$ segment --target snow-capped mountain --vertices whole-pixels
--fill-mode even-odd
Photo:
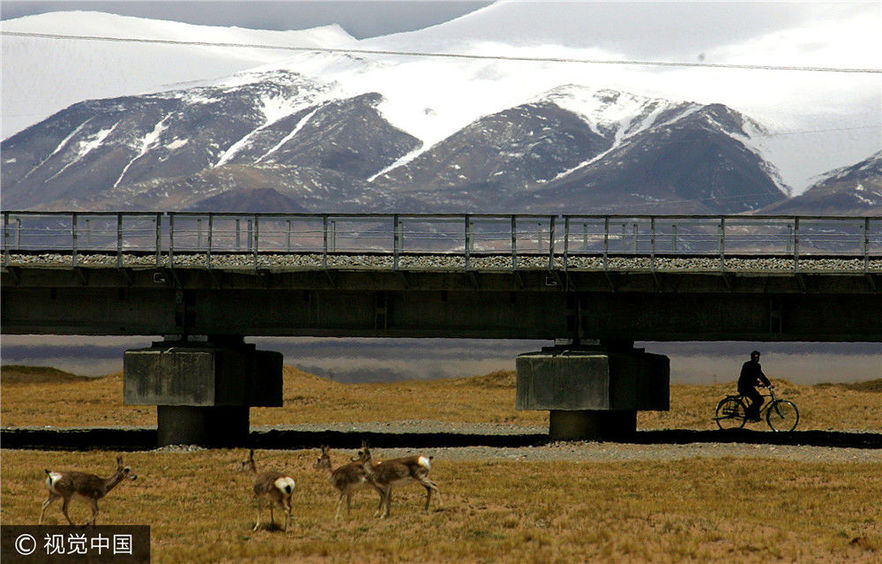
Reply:
[[[868,158],[853,165],[834,170],[818,179],[806,192],[796,197],[774,204],[763,210],[768,213],[795,214],[882,215],[882,150]]]
[[[601,156],[559,177],[521,200],[526,206],[531,201],[555,200],[556,206],[550,208],[564,213],[575,206],[614,214],[624,206],[629,212],[656,213],[737,213],[754,209],[786,197],[777,183],[775,171],[743,142],[756,126],[735,111],[720,105],[701,106],[690,104],[684,107],[663,110],[652,125],[633,134]]]
[[[354,45],[356,41],[339,26],[285,32],[195,25],[93,12],[77,11],[49,13],[2,21],[3,32],[90,37],[110,37],[158,41],[183,42],[187,44],[122,42],[3,35],[2,40],[2,131],[0,135],[4,139],[40,121],[73,104],[87,100],[155,92],[206,81],[213,81],[250,68],[287,58],[291,52],[269,49],[213,46],[212,43],[337,48]]]
[[[714,2],[526,2],[514,0],[499,2],[455,20],[426,29],[360,41],[360,48],[466,54],[490,57],[546,57],[546,61],[483,60],[469,62],[432,60],[430,66],[418,60],[398,61],[397,66],[407,69],[416,84],[395,81],[385,88],[371,87],[391,99],[414,95],[451,122],[464,126],[457,112],[479,107],[488,97],[506,101],[504,108],[516,105],[509,97],[544,92],[568,84],[633,93],[643,97],[724,105],[763,124],[764,132],[751,137],[752,147],[777,168],[782,182],[797,194],[803,192],[817,176],[859,160],[882,148],[882,96],[878,74],[764,70],[763,64],[797,68],[850,67],[882,70],[882,15],[877,6],[821,2],[791,7],[802,12],[800,21],[778,29],[773,22],[792,6],[764,2],[761,15],[751,9],[732,9],[730,4]],[[758,65],[756,69],[607,64],[559,63],[554,60],[644,61]],[[767,19],[765,32],[755,27],[756,18]],[[415,112],[406,116],[409,127],[420,118]],[[464,81],[455,81],[456,67]]]
[[[244,192],[251,207],[258,188],[292,200],[292,206],[312,211],[514,211],[609,210],[654,202],[655,207],[715,213],[745,211],[786,197],[769,175],[770,167],[745,143],[759,127],[729,108],[638,97],[631,94],[566,85],[479,119],[432,146],[392,125],[379,110],[386,101],[375,91],[345,97],[337,84],[325,83],[283,70],[244,73],[213,85],[140,96],[91,101],[77,104],[3,142],[3,204],[4,208],[81,209],[204,209],[207,203],[244,206],[231,192]]]
[[[745,118],[726,108],[645,98],[609,90],[593,91],[568,85],[526,103],[480,119],[406,163],[381,174],[373,183],[426,203],[427,211],[442,208],[546,212],[580,210],[612,212],[617,210],[710,213],[745,211],[786,197],[763,160],[742,142],[749,137],[744,128]]]
[[[149,95],[90,101],[71,106],[57,115],[10,138],[3,143],[3,205],[6,209],[35,207],[93,209],[174,209],[191,206],[231,189],[271,188],[297,197],[306,205],[312,200],[312,207],[345,199],[356,183],[380,170],[420,144],[417,140],[390,126],[376,111],[377,95],[369,94],[340,99],[334,98],[327,85],[285,71],[249,73],[208,87],[198,87]]]
[[[79,102],[2,141],[2,207],[54,209],[205,209],[209,206],[325,211],[596,211],[728,213],[759,209],[804,189],[803,180],[848,162],[879,149],[877,132],[864,119],[879,93],[877,83],[867,99],[865,77],[829,81],[793,97],[794,88],[810,84],[803,78],[788,80],[784,89],[776,76],[745,85],[715,71],[626,70],[618,67],[546,62],[368,54],[260,52],[265,66],[212,80],[213,66],[177,79],[190,82],[171,87],[159,85],[163,67],[190,68],[207,55],[229,58],[234,49],[208,46],[137,45],[133,50],[176,49],[155,55],[150,73],[136,66],[135,73],[149,75],[147,91],[94,88],[97,98]],[[364,49],[594,58],[611,56],[569,38],[560,45],[535,44],[535,40],[551,37],[574,8],[567,3],[556,5],[553,14],[538,5],[502,2],[453,21],[420,31],[355,42],[337,27],[286,33],[286,44]],[[8,98],[27,99],[23,89],[7,88],[9,75],[23,75],[19,54],[39,54],[38,39],[4,36],[4,116]],[[188,40],[280,44],[282,36],[252,37],[249,30],[187,26]],[[126,28],[113,35],[179,37],[178,24],[125,18]],[[119,17],[71,14],[59,19],[67,25],[49,32],[95,35],[95,21],[111,27]],[[108,64],[119,45],[91,42],[81,55],[103,66],[99,75],[111,84],[122,65]],[[522,29],[517,43],[506,44],[495,31],[515,13],[523,25],[525,10],[542,10],[533,38],[531,28]],[[830,95],[830,88],[845,89],[830,131],[816,116],[829,114],[817,98]],[[43,31],[37,21],[52,14],[4,22],[4,28]],[[57,62],[50,61],[33,74],[49,76]],[[762,96],[744,93],[761,83]],[[156,64],[159,57],[176,65]]]

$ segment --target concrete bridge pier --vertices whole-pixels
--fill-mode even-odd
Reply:
[[[127,350],[124,357],[124,404],[129,405],[157,405],[158,445],[193,444],[208,446],[241,446],[246,444],[250,427],[250,406],[274,407],[282,405],[282,354],[277,352],[256,350],[254,345],[245,344],[241,336],[171,338],[152,344],[150,348]]]
[[[633,349],[633,343],[611,342],[585,346],[576,345],[548,347],[536,352],[522,354],[517,359],[517,389],[516,410],[546,410],[550,412],[549,435],[551,440],[609,440],[626,439],[636,434],[636,415],[638,410],[669,410],[669,360],[666,356],[647,353],[642,349]]]

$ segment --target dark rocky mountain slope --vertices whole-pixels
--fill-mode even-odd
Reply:
[[[147,95],[79,103],[3,142],[2,201],[3,209],[289,211],[573,213],[739,213],[771,205],[786,199],[773,167],[751,148],[750,135],[761,127],[728,107],[644,98],[611,90],[587,91],[565,86],[530,101],[480,118],[431,147],[389,122],[379,109],[385,101],[376,91],[342,97],[330,86],[287,70],[247,74],[226,83]],[[575,96],[590,100],[593,113],[581,114],[571,102]]]

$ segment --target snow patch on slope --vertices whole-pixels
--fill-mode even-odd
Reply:
[[[170,45],[20,37],[3,35],[2,40],[2,89],[3,113],[1,137],[6,138],[74,103],[89,99],[97,99],[155,92],[207,80],[216,80],[240,71],[289,58],[292,51],[265,49],[221,47],[202,45]],[[2,21],[3,31],[49,34],[157,39],[187,42],[211,42],[309,47],[342,47],[354,44],[355,40],[337,25],[297,31],[268,31],[229,27],[204,26],[83,11],[49,13]]]
[[[168,117],[158,122],[152,131],[145,135],[140,144],[139,153],[125,165],[119,176],[113,185],[113,188],[117,188],[133,163],[145,155],[152,148],[157,145],[160,139],[162,132],[166,130]]]
[[[78,141],[75,149],[76,157],[68,161],[68,163],[48,179],[50,180],[62,174],[65,170],[79,161],[91,152],[101,146],[104,141],[114,130],[118,124],[114,124],[112,127],[98,131],[82,140]]]

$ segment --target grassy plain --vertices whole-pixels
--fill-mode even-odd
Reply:
[[[284,367],[284,408],[252,408],[251,425],[304,423],[389,421],[423,419],[447,422],[484,422],[547,426],[548,412],[515,411],[515,372],[504,371],[468,378],[392,383],[346,384],[334,382],[308,374],[291,367]],[[42,369],[6,365],[0,375],[2,398],[0,405],[0,421],[4,427],[67,427],[156,426],[156,409],[148,406],[126,406],[122,404],[123,385],[121,372],[100,378],[86,378],[55,371],[49,379]],[[778,396],[796,401],[800,411],[799,430],[843,430],[866,429],[882,431],[882,380],[853,384],[801,386],[777,379]],[[664,412],[639,412],[638,429],[683,429],[708,430],[716,428],[711,420],[717,401],[728,393],[734,393],[735,383],[707,385],[671,385],[671,410]]]
[[[292,526],[286,533],[272,528],[251,532],[255,514],[248,474],[236,472],[246,451],[217,449],[188,452],[153,451],[125,453],[125,460],[140,477],[122,484],[100,503],[99,523],[150,524],[154,562],[376,562],[401,561],[444,562],[675,562],[690,561],[879,562],[882,552],[882,455],[877,462],[807,462],[762,458],[695,458],[673,461],[555,462],[496,460],[434,461],[432,476],[442,489],[444,507],[421,512],[423,489],[412,485],[396,489],[390,519],[374,520],[375,493],[357,493],[350,518],[333,520],[336,497],[325,476],[311,469],[319,451],[257,451],[258,467],[284,469],[297,480]],[[252,424],[423,419],[456,422],[505,422],[522,425],[547,425],[547,414],[514,411],[514,381],[511,372],[447,381],[352,385],[332,383],[286,367],[284,408],[252,409]],[[62,426],[155,425],[155,409],[121,406],[122,387],[120,375],[84,380],[67,374],[51,376],[6,366],[0,377],[0,422],[5,426]],[[0,456],[0,523],[35,524],[45,493],[43,469],[81,469],[109,476],[116,452],[1,451]],[[879,382],[856,386],[780,386],[782,396],[796,400],[804,417],[799,429],[881,429],[882,393]],[[711,429],[710,414],[717,399],[732,389],[730,385],[671,387],[672,411],[640,414],[639,428]],[[74,501],[71,514],[78,523],[87,520],[88,506]],[[46,515],[49,525],[65,522],[57,502]],[[335,451],[331,455],[336,464],[354,453]]]

